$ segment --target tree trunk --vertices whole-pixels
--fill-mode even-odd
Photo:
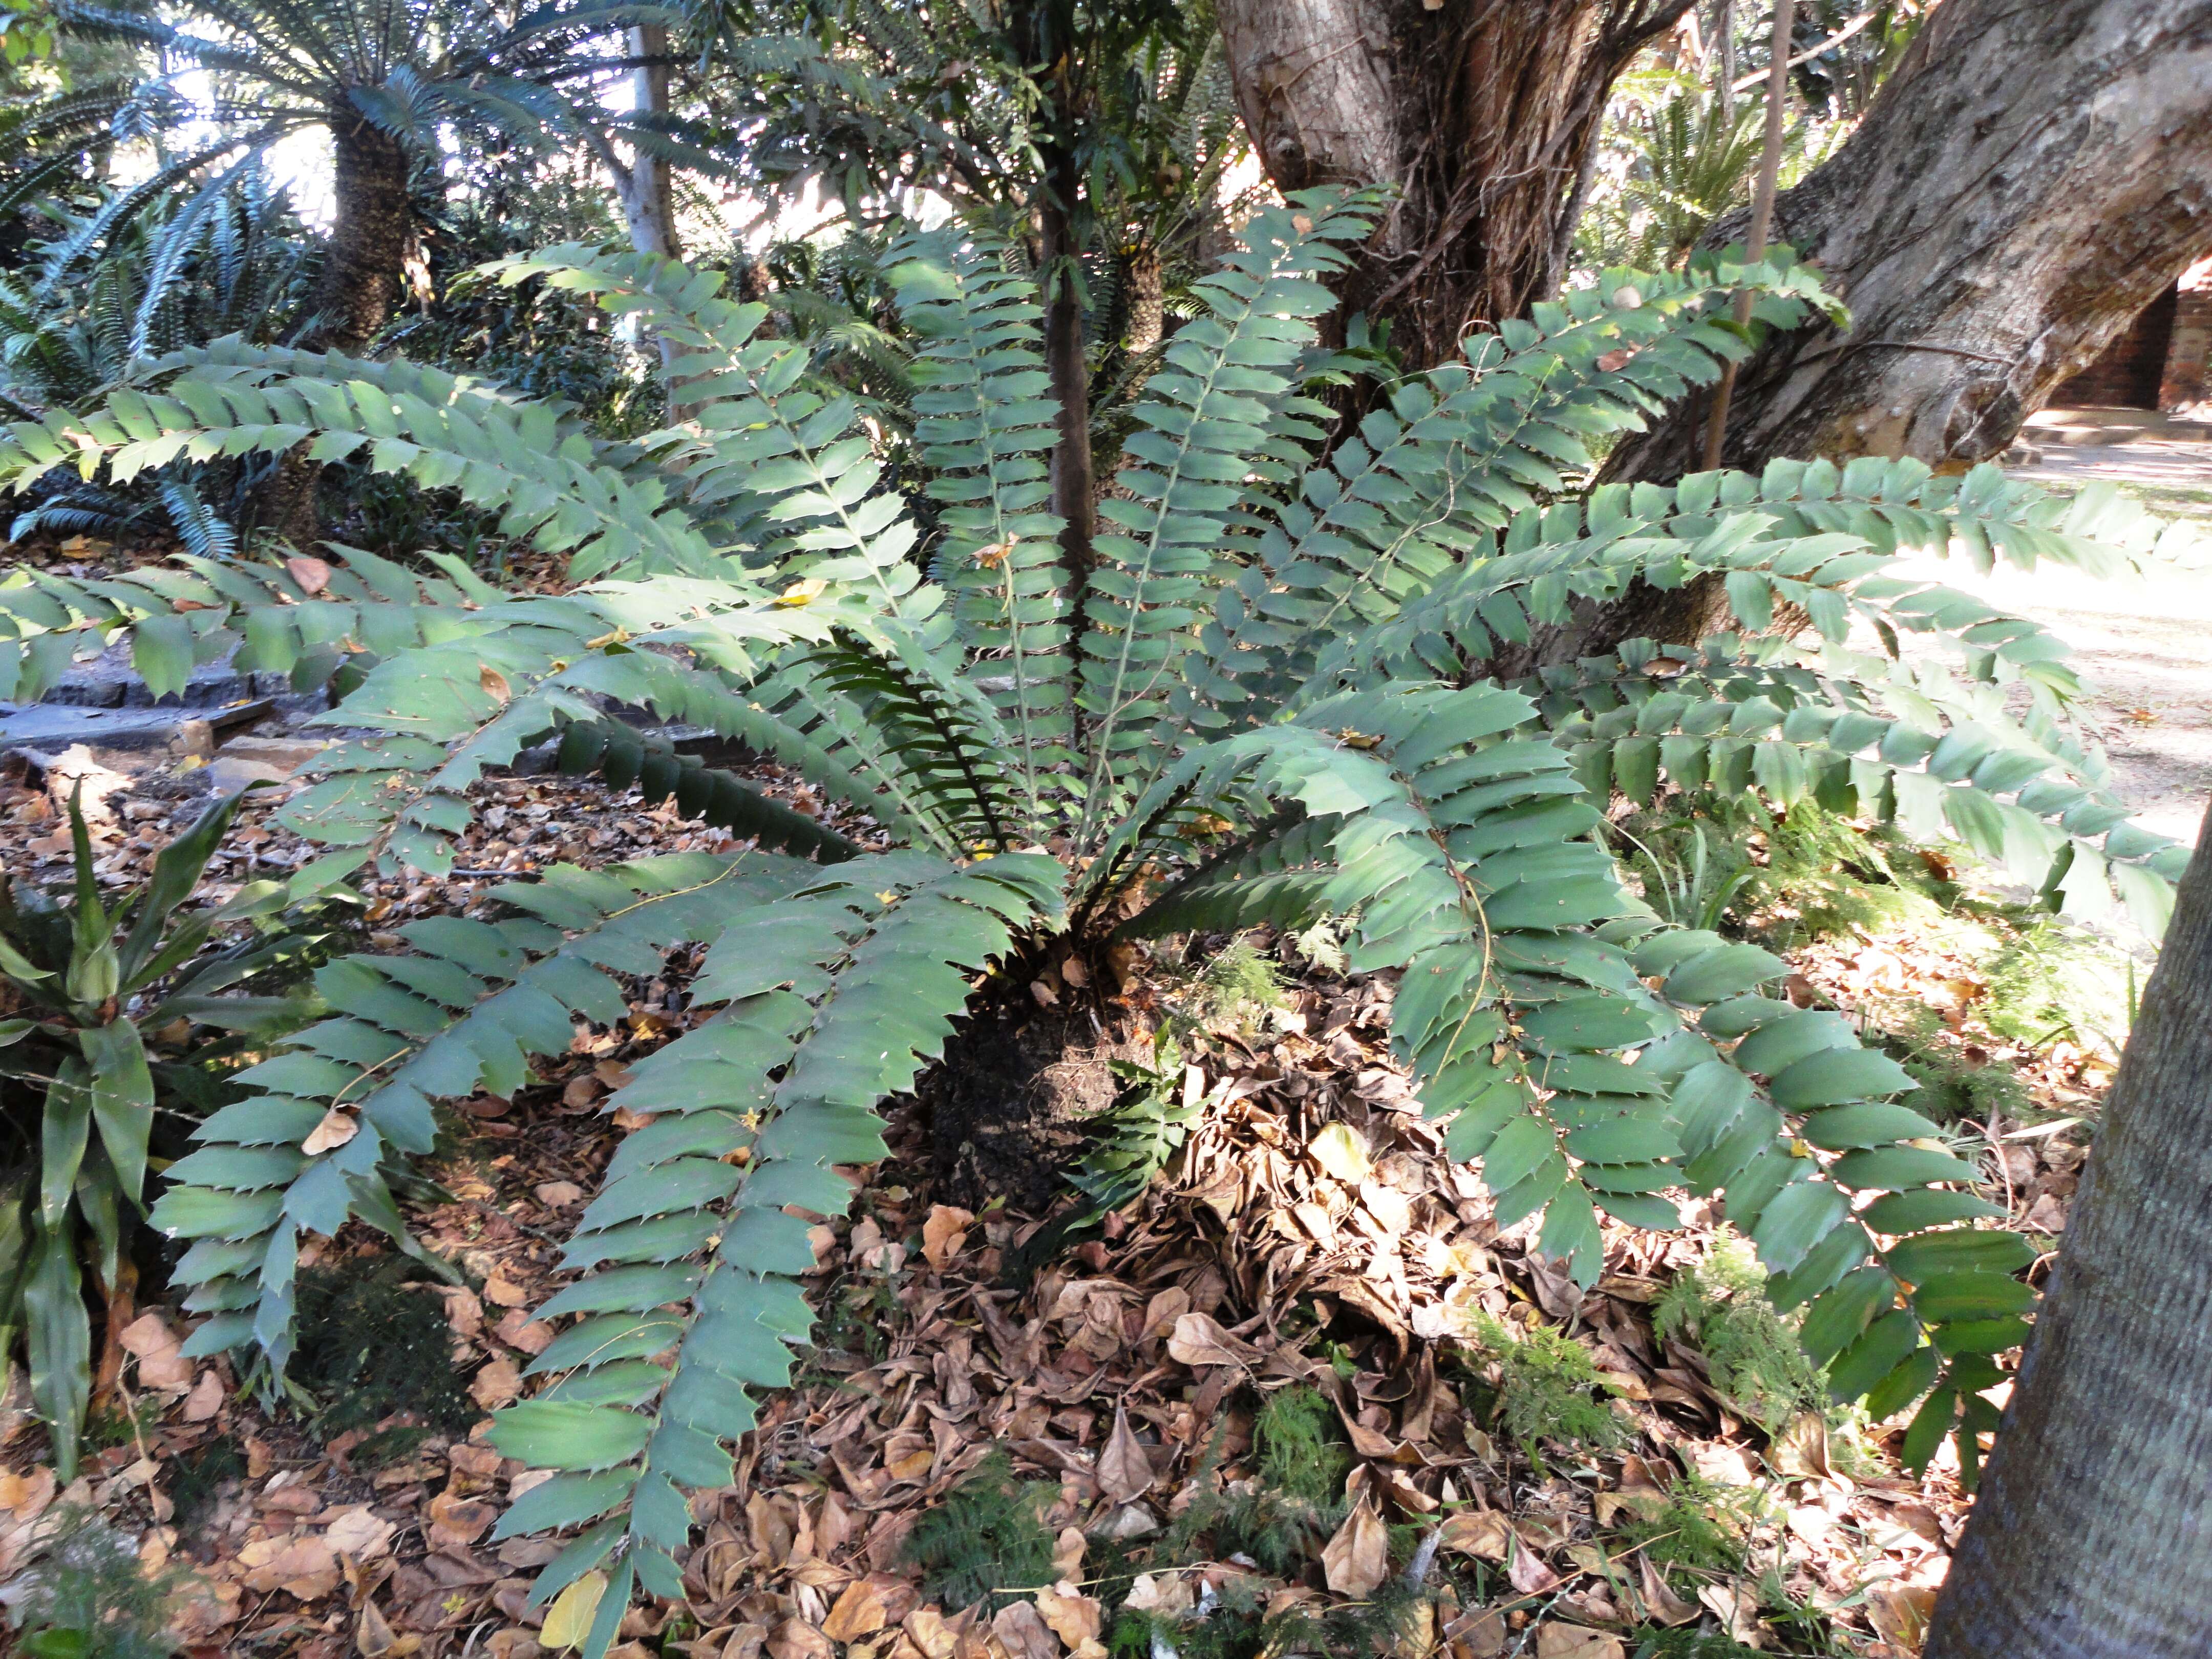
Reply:
[[[1052,396],[1058,406],[1058,436],[1050,462],[1053,511],[1064,520],[1060,544],[1071,611],[1066,619],[1070,639],[1080,640],[1084,632],[1084,596],[1091,568],[1095,517],[1093,459],[1090,435],[1089,374],[1085,353],[1078,245],[1072,218],[1081,169],[1072,150],[1060,150],[1048,156],[1046,189],[1040,193],[1041,269],[1044,283],[1044,348]]]
[[[2063,380],[2092,360],[2212,241],[2212,0],[1948,0],[1932,14],[1844,148],[1777,204],[1774,239],[1818,261],[1853,313],[1847,333],[1816,325],[1772,341],[1740,371],[1723,451],[1725,464],[1754,469],[1773,456],[1912,455],[1951,471],[1998,455]],[[1607,469],[1615,477],[1670,480],[1699,464],[1696,398],[1649,434],[1622,445]],[[1740,214],[1718,225],[1709,244],[1741,238]]]
[[[1334,183],[1394,183],[1401,198],[1344,285],[1345,308],[1390,320],[1390,343],[1417,369],[1449,358],[1467,329],[1518,315],[1555,289],[1564,252],[1560,229],[1614,77],[1635,53],[1688,10],[1692,0],[1220,0],[1218,7],[1237,105],[1268,176],[1285,191]]]
[[[639,149],[626,171],[617,175],[617,183],[633,250],[673,258],[682,258],[675,219],[671,168],[665,159]],[[629,32],[629,53],[640,62],[633,75],[635,108],[641,115],[666,116],[672,109],[670,46],[667,27],[664,23],[634,26]]]
[[[331,123],[334,153],[334,219],[313,301],[313,320],[301,346],[359,356],[388,322],[400,301],[411,222],[408,195],[409,157],[396,137],[343,112]],[[260,524],[303,550],[318,539],[320,526],[317,493],[323,466],[307,459],[304,446],[283,456],[256,495],[256,515]]]
[[[408,194],[409,158],[397,138],[357,118],[334,124],[334,222],[314,299],[319,319],[311,340],[313,346],[356,355],[363,350],[390,319],[399,302],[410,225]]]
[[[2045,1298],[1977,1498],[1936,1612],[1924,1659],[2197,1659],[2212,1649],[2212,816],[2209,816],[2100,1128]]]

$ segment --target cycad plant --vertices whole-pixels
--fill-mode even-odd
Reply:
[[[313,246],[283,190],[253,173],[214,205],[167,256],[173,199],[116,228],[106,256],[87,268],[72,250],[100,208],[73,211],[49,202],[42,213],[56,225],[53,236],[33,245],[24,270],[0,274],[0,408],[33,418],[93,399],[146,368],[158,375],[160,355],[228,336],[257,344],[281,338],[302,319],[313,279]],[[19,541],[40,532],[114,536],[155,507],[165,514],[183,544],[195,554],[235,552],[236,532],[215,507],[234,508],[245,481],[200,468],[167,467],[126,493],[82,478],[61,481],[14,520],[9,536]]]
[[[136,215],[175,191],[179,204],[157,240],[133,335],[137,352],[172,274],[224,195],[258,173],[271,149],[291,134],[319,127],[334,144],[333,221],[317,294],[314,340],[350,350],[362,348],[386,323],[400,299],[413,226],[409,181],[442,123],[474,123],[534,145],[552,134],[586,146],[617,166],[611,139],[680,166],[719,168],[681,123],[601,109],[592,86],[623,62],[614,42],[629,27],[682,25],[681,10],[645,0],[564,0],[520,12],[488,4],[362,3],[361,0],[191,0],[159,11],[62,0],[56,15],[68,33],[145,48],[149,72],[70,91],[16,112],[0,137],[0,154],[15,166],[7,199],[20,202],[70,177],[82,152],[131,137],[183,136],[147,177],[113,198],[78,231],[69,253],[92,254]],[[213,100],[196,102],[189,76],[204,77]]]
[[[2106,495],[2057,503],[1989,471],[1940,479],[1913,462],[1800,463],[1576,494],[1589,440],[1634,425],[1746,347],[1723,319],[1735,289],[1753,289],[1761,326],[1827,302],[1804,270],[1705,259],[1672,276],[1616,274],[1395,386],[1326,457],[1316,378],[1345,371],[1313,341],[1345,244],[1367,234],[1376,203],[1315,193],[1257,214],[1150,380],[1095,542],[1063,546],[1044,459],[1055,437],[1036,290],[995,248],[917,239],[899,267],[937,533],[927,547],[844,398],[807,383],[803,346],[754,334],[763,311],[718,298],[716,278],[650,258],[562,248],[505,269],[586,290],[668,339],[694,421],[619,448],[471,383],[390,362],[234,351],[71,422],[17,425],[1,462],[16,484],[63,463],[125,475],[176,458],[309,444],[464,493],[516,536],[568,551],[575,586],[560,596],[504,594],[433,550],[441,575],[358,556],[329,571],[198,561],[94,586],[31,573],[0,590],[15,696],[33,695],[79,649],[125,629],[156,687],[238,641],[254,667],[356,671],[331,723],[362,732],[326,753],[288,820],[358,865],[449,872],[475,781],[532,744],[726,826],[752,845],[507,883],[501,920],[446,915],[404,927],[409,947],[323,969],[332,1017],[246,1074],[258,1094],[215,1122],[155,1219],[190,1245],[194,1352],[253,1346],[282,1367],[301,1237],[393,1213],[385,1171],[431,1144],[437,1100],[515,1089],[680,945],[704,945],[690,1024],[611,1099],[637,1119],[570,1243],[537,1395],[500,1415],[496,1444],[558,1472],[506,1512],[501,1534],[581,1526],[537,1586],[541,1597],[605,1569],[592,1648],[603,1650],[634,1586],[678,1596],[691,1492],[725,1484],[757,1389],[781,1384],[809,1326],[807,1215],[846,1209],[849,1167],[884,1156],[877,1108],[956,1038],[977,1057],[1054,964],[1065,1002],[1098,994],[1135,938],[1337,918],[1352,969],[1397,973],[1392,1039],[1450,1157],[1480,1161],[1503,1225],[1525,1221],[1584,1284],[1600,1271],[1600,1217],[1671,1228],[1676,1191],[1720,1195],[1836,1389],[1884,1417],[1925,1395],[1913,1449],[1990,1423],[1984,1390],[2025,1330],[2027,1255],[1927,1121],[1887,1101],[1911,1080],[1836,1017],[1774,994],[1784,964],[1759,949],[1659,923],[1595,834],[1612,796],[1815,799],[1963,841],[2085,911],[2128,901],[2155,925],[2181,850],[2128,825],[2068,715],[2076,684],[2042,630],[1892,565],[1900,549],[2111,568],[2154,556],[2157,527]],[[1689,646],[1643,641],[1504,684],[1486,665],[1636,580],[1671,584],[1720,571],[1739,626]],[[615,719],[620,704],[741,739],[875,820],[890,848],[873,851]],[[1783,605],[1811,618],[1806,642],[1770,626]]]

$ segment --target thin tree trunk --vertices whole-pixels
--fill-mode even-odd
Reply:
[[[1774,456],[1911,455],[1956,470],[2002,453],[2032,413],[2212,244],[2212,0],[1948,0],[1933,12],[1844,149],[1777,204],[1775,238],[1818,261],[1853,313],[1848,332],[1817,325],[1772,341],[1740,371],[1723,451],[1726,464],[1754,469]],[[1694,410],[1620,447],[1607,469],[1613,477],[1668,479],[1698,464]],[[1709,245],[1741,238],[1740,213],[1717,225]]]
[[[1047,184],[1039,209],[1044,297],[1044,347],[1051,392],[1058,408],[1058,436],[1050,463],[1053,509],[1065,522],[1060,542],[1071,610],[1067,620],[1071,640],[1084,636],[1084,597],[1091,565],[1091,544],[1095,528],[1093,461],[1090,434],[1089,381],[1076,240],[1070,215],[1080,182],[1080,170],[1072,152],[1061,151],[1049,157]]]
[[[357,356],[365,350],[390,319],[399,303],[411,225],[408,195],[409,157],[398,139],[360,118],[343,116],[332,122],[334,219],[313,301],[313,320],[301,345]],[[319,538],[320,526],[317,494],[323,465],[308,459],[304,446],[283,455],[256,495],[255,512],[259,523],[303,550]]]
[[[2098,1133],[2051,1280],[1982,1484],[1936,1612],[1924,1659],[2197,1659],[2212,1650],[2212,815],[2209,815]]]
[[[1413,368],[1451,357],[1464,331],[1521,314],[1556,284],[1555,251],[1613,80],[1634,54],[1689,9],[1690,0],[1219,0],[1218,10],[1237,102],[1266,172],[1285,191],[1333,183],[1393,183],[1401,191],[1395,210],[1343,283],[1346,307],[1390,320],[1392,344]]]
[[[671,167],[665,159],[638,149],[628,168],[616,179],[633,249],[674,258],[681,258],[681,246],[675,219]],[[666,25],[641,24],[629,29],[629,51],[639,64],[634,72],[634,102],[640,115],[665,117],[672,111],[670,44]]]

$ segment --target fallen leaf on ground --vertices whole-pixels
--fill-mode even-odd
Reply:
[[[1513,1537],[1504,1516],[1495,1510],[1462,1510],[1448,1517],[1438,1529],[1438,1547],[1443,1550],[1471,1555],[1500,1564],[1507,1559]]]
[[[238,1561],[246,1570],[240,1580],[248,1590],[264,1594],[282,1590],[302,1601],[313,1601],[327,1595],[337,1585],[339,1576],[334,1548],[323,1536],[289,1536],[250,1541],[240,1548]]]
[[[965,1239],[965,1230],[973,1224],[975,1216],[968,1210],[944,1205],[934,1205],[923,1225],[923,1255],[932,1267],[941,1271],[953,1257],[957,1256]]]
[[[1146,1492],[1153,1483],[1154,1474],[1143,1445],[1134,1437],[1125,1407],[1117,1409],[1115,1427],[1099,1455],[1097,1474],[1102,1491],[1115,1504],[1128,1504]]]
[[[191,1386],[195,1365],[181,1354],[181,1340],[158,1313],[149,1312],[137,1318],[117,1335],[118,1344],[137,1359],[138,1378],[143,1386],[167,1392],[185,1390]]]
[[[209,1370],[201,1373],[184,1402],[182,1411],[184,1420],[188,1423],[198,1423],[210,1420],[219,1413],[228,1395],[220,1376],[214,1370]]]
[[[481,1500],[458,1496],[450,1488],[432,1499],[426,1512],[430,1523],[425,1532],[434,1547],[465,1549],[479,1539],[498,1517],[498,1507]]]
[[[588,1632],[608,1580],[605,1572],[595,1571],[584,1575],[555,1597],[549,1608],[538,1639],[544,1647],[557,1650],[580,1646]]]
[[[1625,1659],[1626,1649],[1619,1638],[1591,1628],[1553,1621],[1538,1627],[1534,1650],[1538,1659]]]
[[[390,1542],[397,1529],[394,1524],[374,1515],[366,1504],[339,1510],[330,1518],[323,1536],[334,1550],[359,1562],[372,1559],[388,1552]]]
[[[1020,1600],[1001,1609],[990,1623],[992,1631],[1013,1659],[1060,1659],[1060,1646],[1033,1603]]]
[[[1699,1606],[1678,1595],[1647,1558],[1638,1555],[1640,1588],[1650,1616],[1662,1625],[1672,1626],[1689,1623],[1699,1616]]]
[[[1364,1497],[1324,1547],[1322,1559],[1327,1586],[1340,1595],[1364,1598],[1381,1584],[1388,1574],[1389,1529],[1371,1505]]]
[[[838,1597],[821,1626],[823,1634],[837,1643],[849,1643],[882,1630],[889,1621],[882,1596],[868,1579],[854,1579]]]
[[[1097,1644],[1103,1623],[1103,1606],[1097,1599],[1083,1595],[1073,1583],[1064,1580],[1051,1589],[1038,1590],[1036,1599],[1038,1613],[1048,1627],[1066,1646],[1080,1655]]]
[[[1327,1172],[1347,1184],[1355,1186],[1367,1179],[1373,1167],[1370,1150],[1364,1139],[1349,1125],[1339,1122],[1327,1125],[1309,1143],[1308,1151]]]
[[[1248,1368],[1260,1358],[1258,1350],[1231,1335],[1209,1315],[1194,1312],[1179,1316],[1167,1345],[1170,1356],[1188,1366],[1231,1365]]]
[[[488,1412],[514,1401],[519,1395],[522,1380],[519,1369],[510,1361],[499,1358],[491,1361],[479,1370],[469,1388],[471,1397]]]

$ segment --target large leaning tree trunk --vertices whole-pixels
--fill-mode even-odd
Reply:
[[[1726,465],[1755,467],[1773,456],[1914,455],[1940,468],[1960,468],[1996,455],[2064,379],[2089,362],[2212,241],[2212,0],[1946,0],[1931,15],[1842,150],[1778,202],[1772,237],[1819,263],[1852,315],[1847,332],[1820,325],[1773,340],[1739,373],[1723,448]],[[1667,480],[1697,467],[1703,410],[1695,403],[1613,457],[1613,476]],[[1741,216],[1723,222],[1709,243],[1741,236]]]
[[[2038,1322],[1932,1624],[1925,1659],[2197,1659],[2212,1649],[2212,816],[2209,816],[2106,1111]]]
[[[1737,374],[1721,454],[1723,465],[1754,471],[1776,456],[1913,455],[1940,469],[1958,470],[1999,453],[2064,379],[2089,362],[2212,241],[2212,0],[1943,0],[1839,153],[1777,203],[1772,239],[1818,262],[1852,313],[1845,332],[1824,323],[1770,340]],[[1538,640],[1518,668],[1607,651],[1630,637],[1692,641],[1723,623],[1726,599],[1719,580],[1704,576],[1670,592],[1638,583],[1611,605],[1579,607],[1574,623]],[[1668,481],[1703,466],[1708,400],[1696,398],[1608,458],[1608,478]],[[1742,236],[1742,215],[1725,218],[1705,240],[1716,246]]]
[[[1401,198],[1342,287],[1346,308],[1391,321],[1391,342],[1411,368],[1425,368],[1449,358],[1468,327],[1517,315],[1556,290],[1583,174],[1613,80],[1633,55],[1686,12],[1692,0],[1218,0],[1218,8],[1237,104],[1269,179],[1285,191],[1330,184],[1395,184]]]
[[[399,140],[353,112],[340,111],[333,113],[333,222],[311,306],[313,322],[301,345],[358,356],[388,323],[400,302],[411,222],[408,188],[410,159]],[[258,495],[256,511],[260,522],[302,550],[317,539],[320,528],[317,496],[322,464],[308,459],[304,447],[282,457]]]

